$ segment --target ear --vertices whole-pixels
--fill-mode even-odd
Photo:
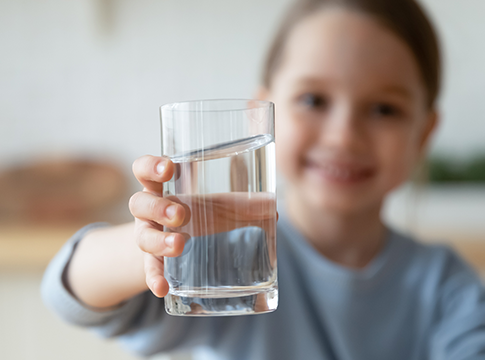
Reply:
[[[425,151],[429,143],[433,133],[435,132],[439,124],[439,114],[436,109],[431,109],[426,119],[426,123],[422,130],[419,146],[419,150],[420,154],[424,154]]]
[[[269,100],[269,91],[265,86],[261,85],[256,89],[254,96],[255,99],[260,100]]]

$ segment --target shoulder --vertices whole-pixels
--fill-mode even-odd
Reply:
[[[429,331],[429,346],[430,358],[437,359],[458,359],[450,354],[483,354],[483,340],[485,336],[485,289],[482,279],[466,261],[459,256],[455,250],[449,246],[441,244],[426,244],[407,236],[400,234],[400,241],[406,243],[411,250],[413,264],[419,269],[419,279],[415,278],[415,283],[419,284],[414,296],[419,299],[418,312],[420,307],[426,310],[420,312],[421,319],[428,316],[431,321]],[[412,269],[412,265],[408,270]]]
[[[407,234],[394,230],[390,230],[390,234],[391,241],[395,242],[401,253],[405,255],[410,265],[421,267],[431,272],[440,272],[444,276],[460,273],[466,273],[473,276],[474,278],[478,278],[478,276],[469,264],[449,245],[444,243],[427,243]]]
[[[403,265],[404,273],[414,279],[414,283],[421,288],[421,292],[424,297],[433,298],[443,314],[452,311],[457,306],[465,306],[471,309],[479,304],[483,307],[485,296],[485,288],[481,278],[476,272],[454,249],[448,245],[442,244],[433,244],[425,243],[410,236],[393,231],[394,241],[398,242],[400,247],[407,249],[407,255]]]

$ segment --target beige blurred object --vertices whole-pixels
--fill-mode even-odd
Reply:
[[[0,223],[45,224],[79,224],[94,221],[104,221],[111,220],[108,214],[116,204],[120,204],[128,195],[129,187],[127,178],[120,168],[108,161],[77,159],[46,159],[4,170],[0,175]]]
[[[78,230],[78,227],[72,226],[60,226],[38,225],[0,224],[0,272],[5,270],[40,271],[44,269],[66,241]]]

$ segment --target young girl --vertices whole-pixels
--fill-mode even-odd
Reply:
[[[181,225],[185,215],[183,207],[160,196],[163,183],[173,175],[173,164],[166,158],[146,156],[135,161],[133,171],[145,190],[134,195],[129,204],[135,223],[116,227],[92,225],[79,231],[54,259],[46,272],[43,284],[43,294],[46,304],[68,321],[92,328],[104,336],[117,336],[124,346],[134,352],[146,355],[179,349],[203,349],[217,359],[336,359],[340,360],[485,359],[485,292],[477,275],[448,248],[421,244],[386,227],[379,218],[383,202],[389,192],[407,180],[424,152],[437,121],[435,104],[440,82],[439,52],[434,32],[419,6],[411,0],[301,0],[291,8],[270,50],[258,96],[274,102],[277,110],[276,127],[277,164],[286,181],[285,203],[280,208],[278,239],[279,309],[273,313],[255,316],[211,318],[172,317],[165,313],[162,299],[169,289],[163,274],[162,256],[178,256],[185,246],[183,236],[164,233],[162,225],[171,227]]]

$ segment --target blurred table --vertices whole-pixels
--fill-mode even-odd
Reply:
[[[62,246],[81,226],[36,226],[4,225],[0,225],[0,269],[35,270],[43,270],[56,253]]]

